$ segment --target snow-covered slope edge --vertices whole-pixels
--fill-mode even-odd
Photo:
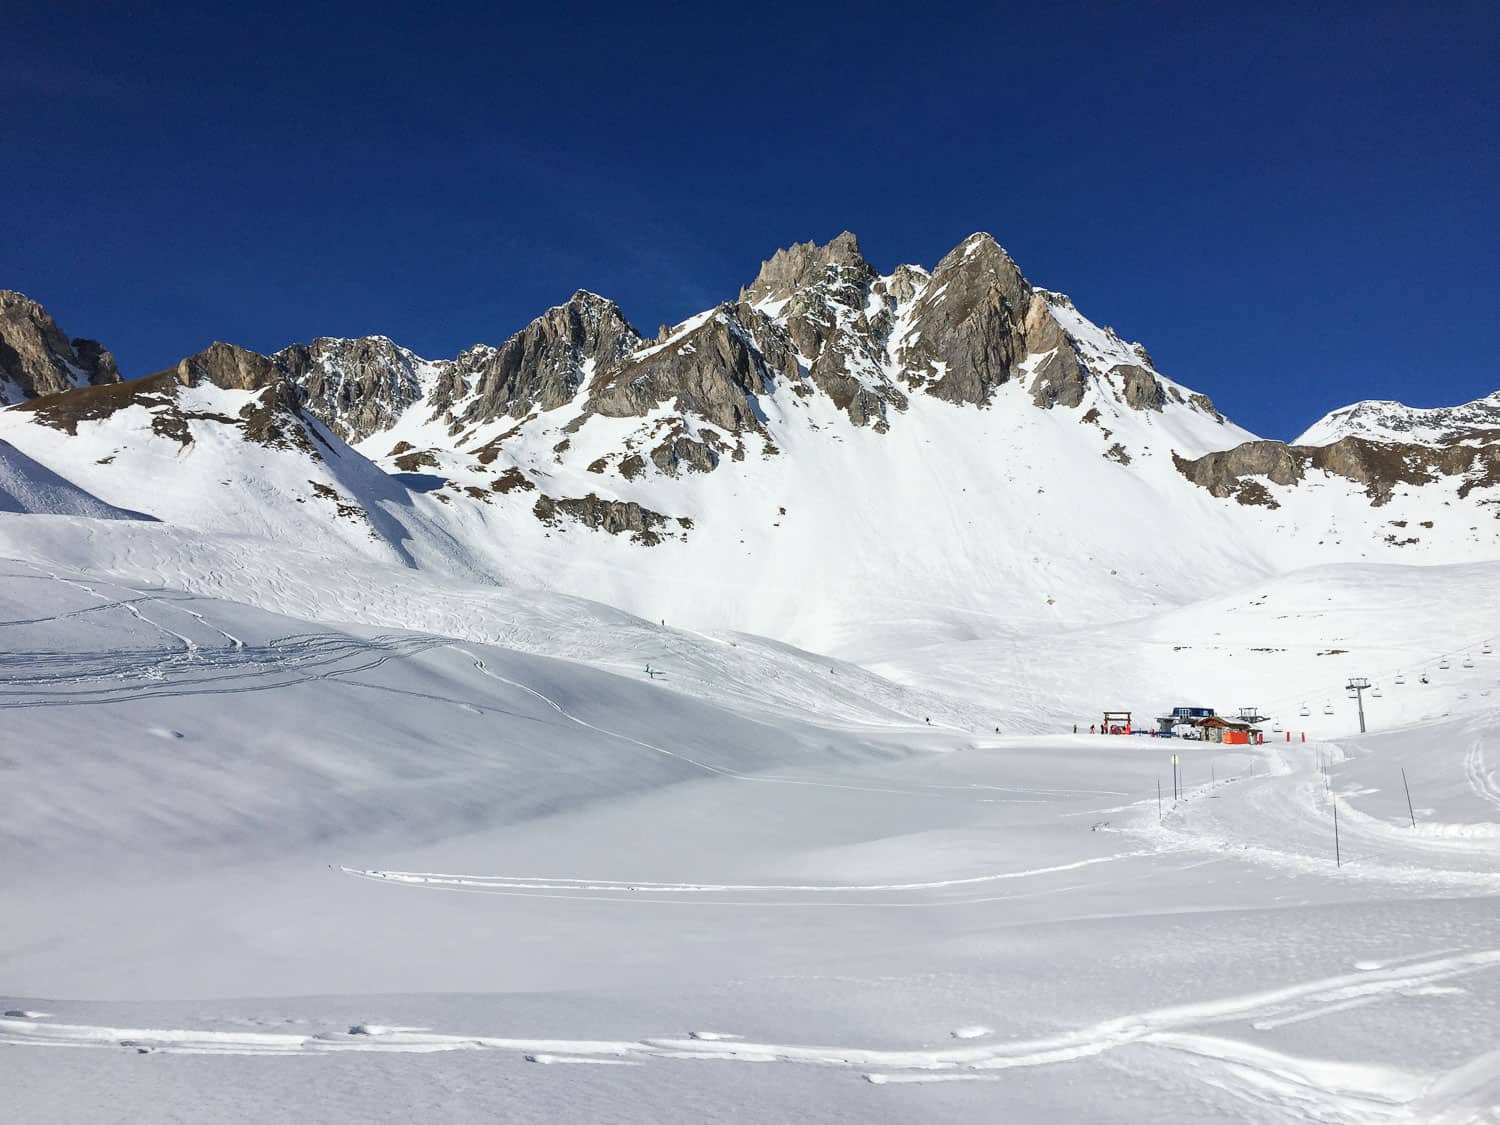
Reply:
[[[1453,407],[1417,408],[1389,400],[1367,400],[1330,412],[1300,435],[1293,444],[1301,446],[1329,445],[1345,437],[1359,437],[1374,441],[1442,446],[1466,442],[1494,441],[1500,430],[1500,390],[1485,397]]]

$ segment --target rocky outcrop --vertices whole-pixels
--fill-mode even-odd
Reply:
[[[764,261],[755,280],[741,291],[740,300],[750,304],[786,299],[823,281],[830,267],[849,271],[851,280],[863,275],[867,283],[875,272],[864,259],[855,236],[846,230],[822,247],[810,241],[776,251],[772,258]]]
[[[1243,503],[1262,503],[1277,506],[1258,478],[1285,486],[1299,484],[1311,469],[1322,471],[1362,485],[1373,506],[1382,506],[1391,499],[1397,485],[1421,486],[1446,477],[1463,477],[1458,494],[1467,495],[1472,489],[1500,484],[1500,442],[1484,445],[1458,445],[1441,448],[1419,445],[1371,441],[1356,437],[1347,437],[1325,446],[1295,446],[1275,441],[1255,441],[1189,461],[1174,454],[1174,462],[1181,474],[1218,497],[1236,497]]]
[[[41,304],[17,292],[0,289],[0,406],[83,387],[119,383],[120,375],[112,354],[96,341],[81,338],[70,341]]]
[[[460,386],[474,395],[456,421],[472,425],[504,415],[522,417],[534,408],[547,412],[572,402],[590,373],[615,367],[643,342],[614,302],[580,289],[566,303],[550,309],[496,348],[474,348],[460,355],[443,393],[451,399]]]
[[[644,545],[655,545],[661,541],[661,535],[656,529],[663,527],[669,518],[633,502],[603,499],[592,492],[585,497],[556,499],[543,495],[538,498],[533,508],[534,515],[542,522],[556,526],[564,516],[590,527],[614,535],[628,532],[632,541]]]
[[[1214,496],[1223,498],[1233,494],[1243,478],[1249,476],[1264,477],[1279,485],[1292,485],[1302,480],[1305,460],[1298,452],[1282,442],[1265,440],[1244,443],[1226,451],[1214,452],[1193,460],[1184,459],[1174,454],[1174,462],[1179,471],[1193,483],[1205,488]]]
[[[1161,411],[1165,402],[1164,387],[1152,372],[1138,365],[1122,364],[1112,368],[1109,373],[1111,377],[1119,382],[1126,405],[1132,409]]]
[[[690,413],[729,432],[760,429],[762,413],[754,398],[769,391],[773,380],[762,353],[736,318],[734,305],[722,305],[698,327],[639,353],[595,380],[585,409],[609,417],[637,417],[671,401],[679,412]]]
[[[1056,406],[1077,407],[1082,403],[1087,385],[1087,370],[1074,342],[1067,334],[1052,314],[1048,295],[1038,292],[1032,295],[1023,324],[1027,353],[1041,357],[1034,362],[1029,392],[1035,405],[1046,410]]]
[[[680,471],[710,472],[719,464],[719,452],[704,442],[695,440],[683,434],[678,434],[654,448],[651,453],[651,460],[661,472],[669,476],[678,476]]]
[[[424,362],[383,335],[351,339],[319,338],[308,344],[293,345],[274,354],[273,361],[303,392],[305,408],[346,441],[354,442],[390,428],[398,417],[423,396],[419,371]]]
[[[1191,393],[1187,399],[1189,405],[1202,413],[1212,416],[1216,421],[1223,422],[1225,418],[1216,408],[1210,397],[1201,393]]]
[[[216,342],[204,350],[179,362],[172,371],[181,386],[195,386],[206,383],[227,390],[259,390],[275,386],[286,376],[274,359],[233,344]]]
[[[151,431],[187,447],[193,443],[191,422],[198,421],[236,427],[247,440],[279,448],[294,446],[317,455],[303,422],[299,392],[272,359],[236,345],[219,343],[183,360],[173,368],[140,379],[80,388],[23,402],[16,409],[33,413],[38,422],[76,435],[79,423],[103,421],[126,409],[141,407],[150,417]],[[184,406],[179,391],[204,385],[256,393],[233,415]]]
[[[972,235],[940,261],[911,314],[906,339],[897,356],[904,369],[924,379],[926,392],[944,401],[963,404],[986,404],[995,388],[1012,377],[1028,350],[1023,326],[1031,301],[1032,289],[1009,256],[988,234]]]
[[[95,386],[121,382],[122,377],[112,353],[96,340],[85,338],[73,338],[71,342],[78,364],[82,366],[86,374],[88,383]]]

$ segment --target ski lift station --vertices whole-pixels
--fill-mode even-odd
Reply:
[[[1177,737],[1233,745],[1260,744],[1263,740],[1263,732],[1260,725],[1267,721],[1267,717],[1256,714],[1253,709],[1243,711],[1238,718],[1233,719],[1218,715],[1213,708],[1190,706],[1177,706],[1169,714],[1157,717],[1158,736]]]

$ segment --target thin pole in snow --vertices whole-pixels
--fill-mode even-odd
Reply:
[[[1159,775],[1156,784],[1157,788],[1159,823],[1161,823],[1163,818],[1162,807],[1162,798],[1161,781]]]
[[[1341,853],[1339,839],[1339,835],[1337,811],[1337,802],[1335,797],[1332,802],[1335,837],[1336,857],[1336,867],[1341,867]]]
[[[1411,797],[1404,766],[1401,770],[1406,797],[1408,804],[1411,826],[1415,829],[1415,820]]]
[[[1211,762],[1211,788],[1214,788],[1216,785],[1216,775],[1214,767]]]

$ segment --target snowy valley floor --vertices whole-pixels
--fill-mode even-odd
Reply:
[[[783,646],[662,629],[570,599],[502,602],[512,648],[397,628],[330,624],[31,559],[0,561],[0,777],[6,797],[0,824],[0,1119],[19,1121],[521,1121],[1500,1122],[1500,739],[1481,700],[1385,734],[1269,744],[1249,752],[1068,734],[994,735],[985,697],[947,698]],[[1171,800],[1171,750],[1184,759],[1184,797]],[[638,669],[667,651],[668,681],[648,680]]]

